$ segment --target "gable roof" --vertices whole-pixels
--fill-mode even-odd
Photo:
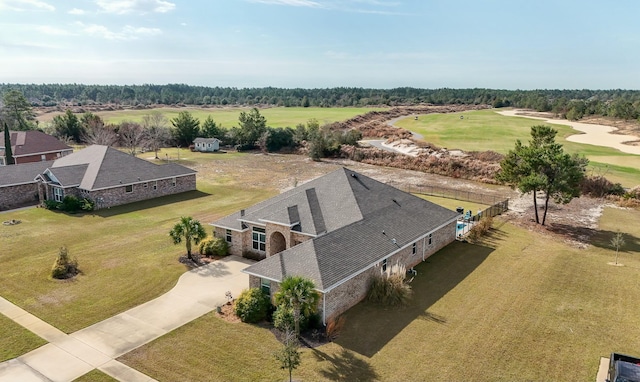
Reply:
[[[53,152],[58,152],[72,150],[72,148],[56,138],[52,136],[36,130],[29,130],[27,131],[10,131],[10,137],[13,156],[17,158],[27,156]],[[4,140],[1,145],[4,147]]]
[[[300,275],[312,279],[319,290],[328,291],[394,253],[457,219],[460,214],[347,169],[343,168],[298,187],[250,208],[251,212],[243,217],[258,220],[266,213],[286,221],[286,213],[277,214],[277,210],[288,209],[290,203],[299,203],[308,190],[315,190],[318,202],[316,209],[305,210],[305,205],[298,209],[301,215],[308,214],[307,224],[322,216],[327,232],[259,262],[245,269],[246,273],[278,281],[288,275]],[[317,232],[317,225],[312,223],[312,228]],[[229,217],[221,219],[228,223]],[[305,221],[302,215],[300,220]]]
[[[63,187],[79,186],[79,188],[90,191],[100,189],[116,187],[131,184],[194,174],[195,171],[180,165],[173,163],[162,165],[155,164],[128,154],[107,146],[99,145],[93,145],[84,149],[56,160],[46,171]]]
[[[205,138],[197,137],[199,138],[195,138],[194,143],[209,143],[220,142],[220,140],[216,138]]]
[[[20,164],[0,166],[0,187],[13,186],[23,184],[36,183],[35,178],[54,162],[52,161],[43,161],[41,162],[37,162]]]

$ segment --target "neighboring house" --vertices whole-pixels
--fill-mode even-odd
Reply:
[[[13,157],[16,164],[28,163],[54,160],[72,153],[73,149],[63,142],[52,136],[36,130],[30,130],[26,131],[10,131],[10,137]],[[0,166],[4,165],[7,163],[4,139],[0,139]]]
[[[196,178],[195,171],[180,165],[172,163],[162,165],[158,165],[128,154],[107,146],[93,145],[72,154],[56,160],[38,176],[40,199],[61,201],[66,195],[73,195],[79,198],[88,198],[94,201],[96,209],[107,208],[128,203],[189,191],[196,189]]]
[[[202,152],[214,152],[219,150],[219,145],[220,141],[216,138],[196,138],[193,143],[194,143],[194,150]]]
[[[0,166],[0,210],[4,210],[38,204],[39,200],[38,187],[38,182],[34,179],[53,163],[51,160],[46,162],[39,162],[20,164],[8,166]]]
[[[250,285],[274,293],[285,276],[295,275],[312,279],[321,295],[320,308],[324,322],[342,313],[366,297],[371,276],[399,263],[410,269],[443,247],[455,240],[456,224],[459,214],[350,170],[343,168],[314,180],[213,223],[216,236],[226,238],[232,254],[257,256],[265,259],[243,270],[250,275]]]

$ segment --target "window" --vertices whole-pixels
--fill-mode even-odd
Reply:
[[[152,188],[154,189],[152,190],[157,190],[157,182],[156,180],[153,184]]]
[[[126,193],[130,193],[133,192],[133,185],[128,185],[126,186],[125,187],[125,191]]]
[[[172,178],[172,186],[175,187],[176,185],[176,178],[174,178],[176,177]]]
[[[261,283],[261,288],[262,292],[268,295],[270,295],[270,287],[271,285],[269,280],[267,279],[262,278],[260,279]]]
[[[265,229],[256,227],[253,227],[252,238],[252,245],[254,250],[262,251],[266,251],[266,233]]]
[[[47,159],[46,160],[46,156],[47,155],[43,154],[41,156],[41,161],[46,161]]]
[[[227,242],[231,243],[232,241],[232,232],[229,228],[228,230],[227,228],[225,237]]]
[[[432,233],[430,233],[428,237],[428,245],[432,245]]]
[[[55,187],[54,189],[53,187],[54,196],[54,200],[61,203],[64,197],[64,192],[62,188]]]
[[[385,272],[387,268],[387,259],[384,259],[382,262],[382,271]]]
[[[417,243],[414,242],[412,246],[412,255],[415,255],[417,251]]]
[[[143,185],[144,188],[148,188],[148,183],[145,182]]]

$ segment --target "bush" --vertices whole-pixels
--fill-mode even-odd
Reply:
[[[243,322],[252,323],[258,322],[266,318],[270,303],[268,296],[263,293],[260,288],[253,288],[243,291],[235,301],[234,306],[234,312]]]
[[[199,250],[200,254],[208,257],[217,256],[227,256],[229,247],[227,242],[223,238],[219,237],[215,237],[213,238],[204,240],[200,243]]]
[[[590,196],[595,197],[603,197],[607,195],[623,195],[625,191],[620,183],[613,183],[604,177],[602,176],[590,176],[583,179],[580,185],[581,194]]]
[[[406,268],[402,265],[395,264],[390,270],[377,274],[372,277],[367,298],[373,302],[391,306],[406,305],[409,301],[412,295],[412,290],[410,285],[405,282],[406,276]]]
[[[75,212],[81,209],[82,205],[81,201],[76,197],[71,195],[67,195],[69,196],[65,196],[60,207],[59,207],[62,211],[69,212]]]
[[[73,277],[79,273],[78,264],[76,259],[71,260],[68,255],[67,247],[64,246],[60,248],[59,253],[55,261],[51,271],[51,277],[57,279],[67,279]]]
[[[481,220],[472,226],[472,227],[469,231],[467,238],[470,242],[474,242],[478,240],[483,236],[491,229],[493,222],[493,218],[489,216],[481,217]]]
[[[54,200],[45,200],[43,203],[44,208],[48,209],[49,210],[58,210],[61,203]]]
[[[294,315],[292,309],[284,305],[279,305],[276,309],[272,316],[273,323],[274,327],[282,331],[288,330],[293,330],[294,326]],[[301,329],[302,327],[302,321],[301,323]]]
[[[43,205],[46,209],[53,210],[58,210],[70,213],[76,212],[80,210],[88,211],[92,211],[95,207],[95,203],[91,200],[87,198],[79,199],[73,195],[69,195],[64,197],[63,201],[59,202],[54,200],[44,200]]]

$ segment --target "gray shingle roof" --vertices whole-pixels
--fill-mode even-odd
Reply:
[[[62,186],[79,185],[80,189],[93,190],[114,187],[130,184],[193,174],[195,171],[180,165],[172,163],[164,165],[158,165],[125,153],[107,146],[93,145],[84,149],[54,161],[49,170],[60,182]]]
[[[318,205],[313,212],[309,212],[311,221],[321,213],[326,224],[328,232],[248,267],[245,272],[278,281],[287,275],[300,275],[311,278],[319,290],[328,290],[345,280],[356,275],[401,248],[411,244],[421,237],[443,225],[453,221],[458,217],[457,213],[347,169],[341,169],[273,198],[278,200],[274,202],[265,201],[250,214],[255,220],[261,211],[269,211],[275,216],[271,209],[288,205],[285,200],[289,196],[299,201],[299,195],[312,189],[316,190]]]
[[[4,187],[13,185],[31,183],[35,183],[35,178],[54,162],[50,161],[46,161],[44,162],[38,162],[19,164],[16,165],[0,166],[0,187]]]
[[[220,140],[216,138],[205,138],[197,137],[199,138],[195,138],[194,143],[212,143],[217,141],[220,142]]]

